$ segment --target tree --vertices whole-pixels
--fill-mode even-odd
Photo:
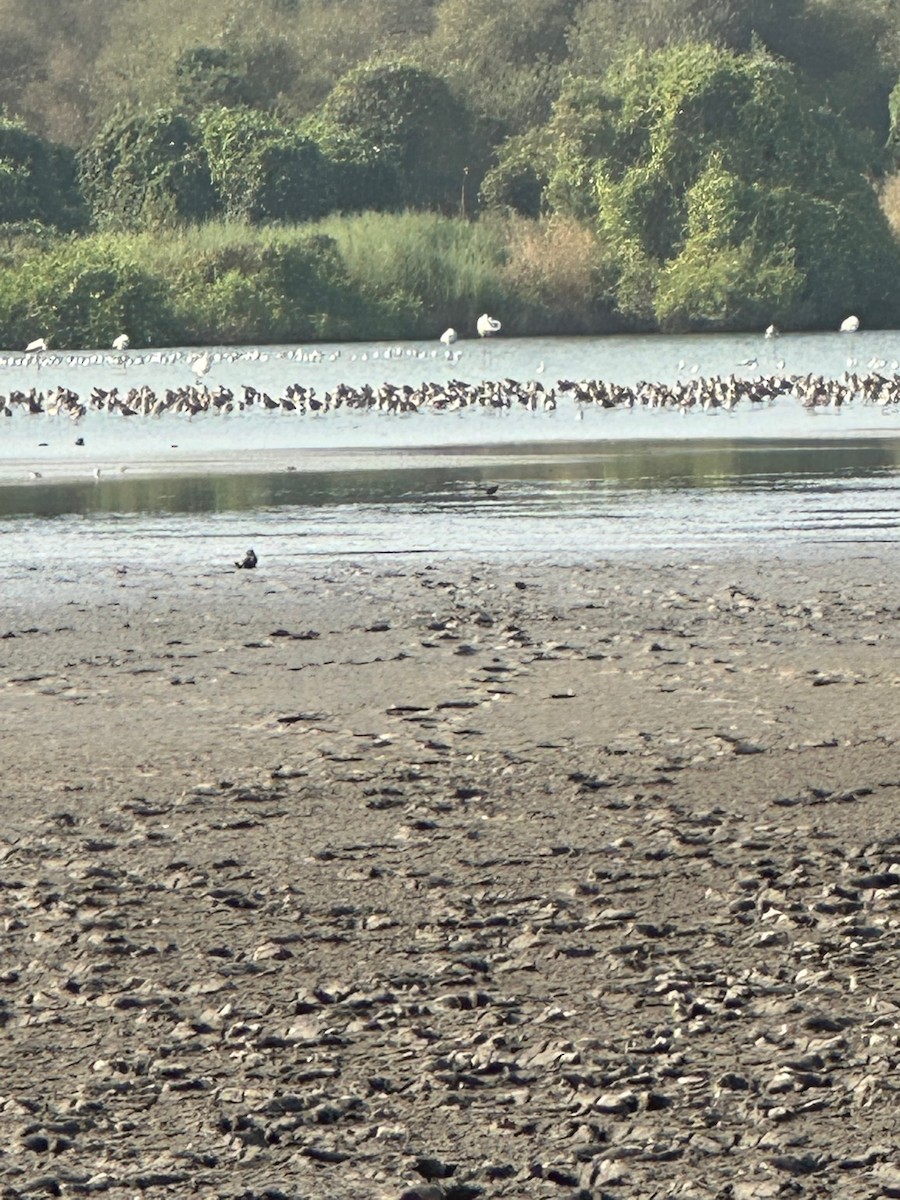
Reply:
[[[539,128],[506,140],[499,149],[497,162],[486,174],[480,190],[480,201],[485,208],[504,210],[535,219],[541,214],[544,194],[548,181],[552,155],[545,129]]]
[[[150,226],[173,226],[186,221],[199,221],[211,216],[216,208],[216,195],[212,184],[207,156],[199,132],[187,118],[171,110],[161,110],[149,115],[119,115],[110,120],[80,157],[80,176],[83,189],[98,228],[138,229]]]
[[[791,68],[762,54],[742,56],[707,45],[686,44],[651,54],[640,53],[617,65],[602,84],[574,84],[559,103],[551,129],[558,152],[546,194],[553,207],[579,215],[592,214],[615,263],[614,285],[620,310],[638,320],[655,320],[669,327],[748,327],[763,321],[787,325],[832,324],[848,309],[869,315],[870,323],[885,324],[896,317],[898,252],[865,172],[876,156],[875,148],[839,117],[816,106]]]
[[[254,223],[269,220],[304,221],[324,215],[333,204],[333,179],[329,164],[314,141],[305,137],[295,128],[252,110],[233,110],[221,108],[203,113],[200,120],[204,146],[210,166],[212,180],[224,214]]]
[[[348,73],[332,91],[309,130],[328,158],[351,168],[337,203],[346,209],[375,209],[432,208],[458,212],[466,182],[476,190],[479,179],[468,180],[467,168],[480,177],[480,152],[473,142],[474,128],[470,112],[453,96],[445,81],[408,62],[367,64]],[[355,195],[350,192],[347,179],[360,190]]]
[[[252,104],[254,97],[249,75],[249,65],[241,52],[230,48],[202,46],[186,49],[176,60],[174,69],[175,81],[175,99],[180,111],[196,113],[211,107],[237,107]]]
[[[801,17],[789,22],[775,22],[765,40],[771,51],[786,59],[802,72],[818,103],[841,115],[858,128],[869,131],[882,144],[888,136],[888,97],[900,71],[900,27],[895,0],[854,0],[853,5],[841,0],[805,0]]]
[[[618,0],[586,0],[574,19],[569,35],[570,67],[578,74],[601,76],[612,61],[622,56],[626,49],[653,50],[691,42],[707,42],[721,48],[749,53],[755,40],[766,47],[786,36],[792,39],[795,28],[802,19],[806,0],[630,0],[627,5]]]
[[[7,225],[34,221],[64,231],[71,231],[85,225],[87,213],[78,187],[75,157],[71,151],[51,144],[26,130],[19,122],[0,117],[0,222]]]
[[[74,147],[84,142],[91,124],[95,99],[96,59],[102,53],[110,21],[128,0],[42,0],[39,5],[30,0],[0,0],[0,107],[24,120],[30,130],[55,142]]]
[[[468,107],[505,133],[520,133],[546,121],[559,89],[568,52],[567,33],[579,0],[496,0],[488,5],[479,0],[445,0],[437,7],[434,33],[422,45],[422,61],[448,79],[457,95],[464,97]]]

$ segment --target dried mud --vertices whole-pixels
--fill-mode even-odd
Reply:
[[[0,1195],[59,1196],[459,1200],[469,1197],[657,1198],[900,1197],[898,922],[900,915],[900,617],[895,573],[873,558],[565,567],[410,562],[275,569],[262,558],[256,571],[113,572],[22,598],[0,617],[1,749],[0,907],[5,919],[0,986]]]

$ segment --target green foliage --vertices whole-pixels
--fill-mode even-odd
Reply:
[[[175,101],[180,111],[196,113],[208,108],[248,106],[255,100],[246,57],[240,50],[209,46],[196,46],[185,50],[176,60],[174,69],[175,81]]]
[[[149,226],[172,227],[184,222],[204,220],[215,212],[216,195],[212,184],[207,156],[198,130],[186,117],[171,110],[161,110],[149,115],[136,114],[115,116],[100,132],[79,160],[81,185],[97,227],[113,229],[129,229]]]
[[[297,130],[255,111],[219,108],[201,114],[201,128],[213,184],[218,194],[222,210],[227,216],[255,223],[274,220],[302,221],[323,215],[332,207],[334,181],[331,169],[316,143],[300,134]]]
[[[551,127],[560,150],[546,194],[559,209],[582,215],[595,212],[599,233],[616,263],[614,286],[621,311],[641,323],[653,318],[665,326],[735,328],[773,319],[788,326],[832,321],[843,308],[883,313],[894,291],[890,276],[898,264],[896,247],[863,172],[873,159],[874,149],[839,117],[815,107],[790,68],[763,55],[742,56],[707,45],[684,44],[651,55],[637,54],[615,66],[598,90],[596,85],[574,84],[560,104]]]
[[[67,149],[54,146],[25,130],[21,123],[0,117],[0,223],[38,222],[67,232],[84,225],[87,216],[77,185],[74,154]]]
[[[542,210],[544,192],[547,185],[552,157],[542,130],[533,130],[526,134],[508,139],[500,150],[497,162],[486,174],[480,190],[480,202],[485,208],[504,210],[537,219]]]
[[[802,73],[818,103],[840,114],[858,129],[866,131],[881,145],[888,136],[888,98],[900,72],[900,31],[895,0],[855,0],[851,5],[844,0],[806,0],[800,15],[792,21],[777,20],[766,42],[773,52],[786,58]]]
[[[246,262],[231,249],[191,295],[197,330],[223,330],[228,339],[287,329],[323,329],[332,318],[342,328],[432,332],[433,323],[466,323],[470,307],[502,310],[504,328],[549,328],[552,304],[572,329],[576,307],[606,328],[613,300],[625,320],[640,327],[701,328],[830,323],[851,305],[871,324],[897,318],[897,252],[871,187],[900,146],[900,28],[891,0],[577,0],[306,0],[0,0],[0,104],[28,121],[0,120],[0,259],[10,270],[39,248],[56,255],[58,235],[82,228],[88,205],[100,230],[165,230],[178,246],[185,226],[225,215],[255,252]],[[375,242],[358,257],[347,248],[368,222],[335,222],[346,277],[320,247],[309,287],[330,277],[334,289],[315,311],[302,308],[296,325],[278,308],[285,284],[245,226],[311,220],[329,212],[425,210],[470,217],[490,209],[483,273],[462,266],[475,235],[399,217],[379,229],[388,242],[380,268]],[[588,272],[576,271],[571,221],[564,239],[496,220],[497,214],[571,218],[593,231]],[[80,146],[77,173],[72,154],[44,139]],[[565,249],[570,267],[550,269]]]
[[[357,199],[366,199],[365,207],[377,209],[434,208],[458,212],[467,168],[471,166],[473,124],[470,112],[453,96],[445,81],[407,62],[367,64],[348,73],[334,89],[320,111],[312,133],[326,155],[337,163],[350,164],[357,170],[351,181],[366,191],[355,197],[342,190],[337,203],[341,208],[352,210]]]
[[[18,265],[0,269],[0,342],[6,346],[24,345],[37,335],[47,337],[54,346],[71,348],[109,346],[115,336],[126,330],[133,344],[168,344],[174,333],[165,284],[144,271],[113,243],[102,240],[79,239],[64,242],[43,253],[31,255]]]
[[[421,58],[436,73],[444,75],[469,108],[481,117],[496,122],[500,132],[518,134],[546,121],[559,88],[568,52],[567,33],[580,0],[496,0],[488,5],[479,0],[445,0],[437,7],[434,33],[422,43]]]
[[[475,223],[434,213],[368,213],[357,217],[325,219],[318,227],[335,240],[354,286],[366,300],[387,312],[395,323],[384,330],[384,336],[437,337],[449,324],[461,330],[474,329],[477,318],[483,311],[507,311],[510,299],[500,277],[508,255],[507,226],[501,221],[483,219]]]
[[[626,6],[618,0],[586,0],[575,16],[569,32],[570,66],[575,73],[602,76],[612,63],[627,53],[643,49],[651,51],[679,44],[705,42],[715,46],[747,53],[757,44],[781,52],[781,41],[802,22],[807,0],[630,0]]]
[[[361,307],[334,241],[324,236],[299,230],[253,236],[247,227],[234,225],[229,236],[216,240],[189,238],[167,270],[172,280],[174,310],[183,338],[192,343],[249,343],[294,342],[349,335]]]

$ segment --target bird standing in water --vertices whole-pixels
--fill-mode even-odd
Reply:
[[[251,547],[247,552],[243,560],[239,562],[235,562],[235,566],[239,569],[252,569],[257,566],[258,560],[254,550]]]

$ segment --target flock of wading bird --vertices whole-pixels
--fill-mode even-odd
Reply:
[[[195,382],[157,392],[148,385],[121,390],[94,386],[86,397],[65,386],[14,391],[0,397],[0,417],[12,418],[15,413],[67,417],[77,422],[94,410],[129,417],[158,417],[164,414],[223,415],[255,409],[274,413],[320,416],[342,409],[391,414],[454,411],[467,409],[553,411],[564,398],[574,405],[578,419],[586,409],[666,409],[678,411],[734,411],[740,404],[763,405],[790,396],[807,409],[836,408],[854,401],[900,410],[900,363],[893,363],[888,374],[885,361],[873,359],[862,373],[848,368],[837,380],[816,374],[783,374],[783,362],[777,363],[780,373],[749,378],[733,374],[691,378],[673,383],[642,381],[632,385],[596,380],[577,381],[561,379],[549,387],[537,379],[524,382],[509,378],[472,384],[459,379],[442,382],[354,387],[341,383],[319,395],[314,387],[292,382],[276,397],[245,384],[236,391],[226,385],[209,386],[204,380],[214,363],[268,361],[270,354],[259,350],[205,352],[194,355],[181,351],[150,351],[125,357],[130,341],[122,334],[113,341],[114,353],[50,354],[45,338],[29,343],[23,356],[0,356],[0,366],[20,366],[28,360],[55,366],[96,364],[127,366],[188,362]],[[389,360],[409,356],[428,357],[427,351],[398,347],[348,355],[352,361]],[[323,352],[299,350],[273,352],[275,358],[314,363],[324,361]],[[500,322],[484,313],[475,326],[480,337],[491,337],[501,329]],[[456,363],[462,352],[449,349],[459,337],[452,327],[441,334],[445,357]],[[857,317],[843,321],[840,332],[856,332],[860,326]],[[738,364],[747,371],[758,366],[756,358]],[[777,337],[777,329],[770,325],[765,338]],[[342,354],[338,349],[327,354],[335,362]]]

